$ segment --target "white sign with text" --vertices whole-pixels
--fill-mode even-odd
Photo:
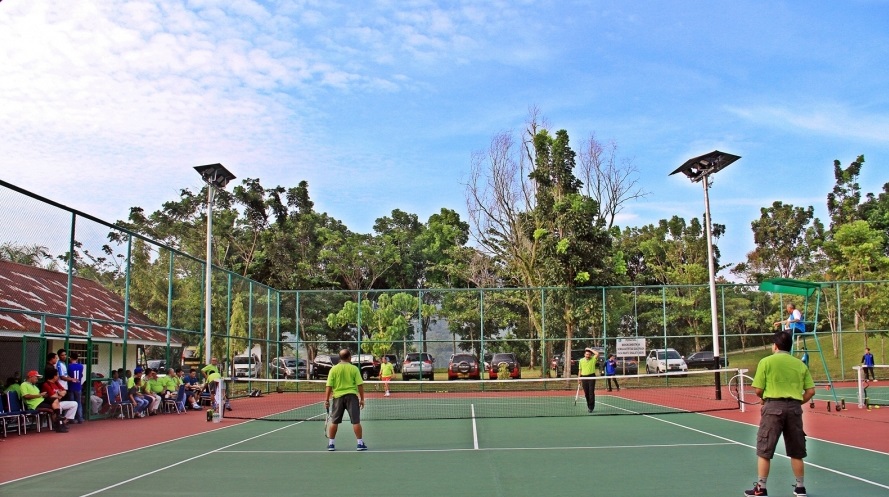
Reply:
[[[618,338],[616,345],[616,356],[621,357],[638,357],[646,355],[646,351],[645,338],[639,338],[625,339]]]

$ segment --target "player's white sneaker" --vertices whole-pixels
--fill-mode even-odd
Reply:
[[[388,391],[386,391],[384,395],[385,396],[390,396],[390,392]]]

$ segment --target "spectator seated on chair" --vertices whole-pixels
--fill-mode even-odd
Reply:
[[[202,388],[201,382],[197,375],[197,371],[195,368],[191,368],[188,375],[183,376],[183,382],[186,386],[187,398],[189,405],[196,410],[201,408],[198,402],[200,397]]]
[[[165,377],[160,379],[164,386],[165,390],[164,398],[168,398],[172,397],[176,395],[182,382],[182,381],[176,372],[174,368],[169,368]]]
[[[47,371],[47,377],[46,377],[41,390],[46,393],[45,399],[57,399],[58,403],[58,408],[61,410],[63,417],[60,421],[63,425],[71,424],[75,418],[77,410],[77,401],[63,400],[66,396],[67,392],[60,384],[60,376],[57,372],[53,375],[51,371]]]
[[[127,397],[134,407],[134,413],[137,417],[141,417],[143,418],[147,416],[147,410],[151,402],[151,401],[144,396],[140,391],[142,387],[141,383],[143,379],[139,378],[134,378],[134,385],[127,390]]]
[[[158,377],[156,371],[148,368],[147,375],[147,380],[144,380],[141,392],[144,396],[150,400],[151,404],[149,408],[149,415],[154,415],[158,414],[160,405],[163,399],[165,389],[164,385]]]
[[[55,425],[56,432],[60,433],[64,433],[68,431],[66,425],[61,422],[61,411],[58,398],[50,398],[46,392],[39,389],[36,385],[39,376],[37,371],[29,371],[26,377],[26,381],[21,384],[21,399],[24,403],[26,408],[33,411],[43,410],[47,410],[51,411],[50,418]]]
[[[4,388],[3,392],[6,393],[12,392],[21,397],[20,392],[20,386],[21,382],[18,376],[18,371],[11,376],[7,378]]]
[[[103,410],[103,406],[105,403],[105,383],[101,381],[92,381],[92,389],[90,395],[90,411],[93,416],[100,414]],[[98,373],[93,378],[103,378],[104,376]]]

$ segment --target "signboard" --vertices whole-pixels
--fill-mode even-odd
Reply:
[[[621,357],[638,357],[646,355],[646,351],[645,338],[623,338],[625,339],[618,338],[616,345],[616,356]]]

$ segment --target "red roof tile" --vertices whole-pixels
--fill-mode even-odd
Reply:
[[[65,316],[66,312],[68,274],[6,261],[0,261],[0,308],[12,309]],[[113,322],[92,322],[92,337],[117,341],[123,341],[124,301],[120,296],[91,280],[74,276],[71,295],[71,318],[87,318]],[[127,340],[166,343],[165,331],[144,327],[156,325],[130,306]],[[41,316],[6,311],[0,311],[0,332],[15,332],[40,333]],[[47,317],[45,327],[47,334],[65,334],[65,319],[61,317]],[[88,333],[88,322],[84,319],[71,319],[70,324],[70,337],[86,337]]]

